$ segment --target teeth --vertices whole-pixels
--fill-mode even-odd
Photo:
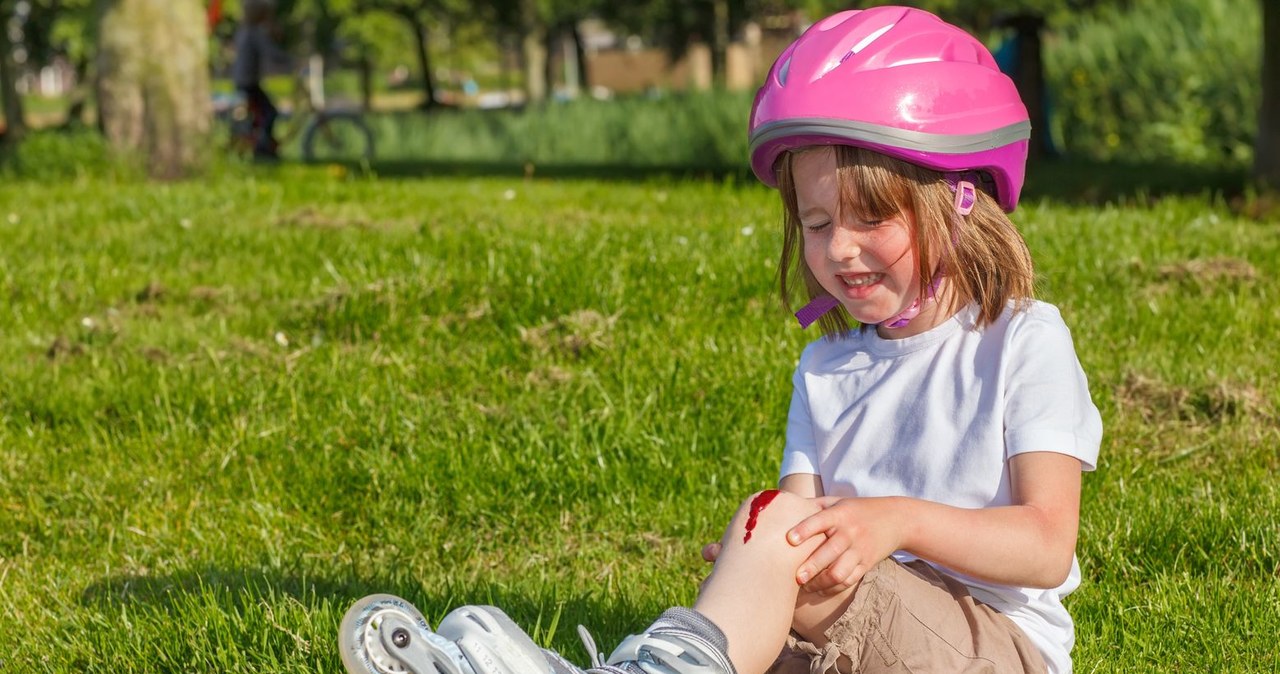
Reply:
[[[844,276],[840,277],[844,284],[849,287],[860,287],[869,285],[879,280],[881,274],[873,274],[869,275],[866,275],[855,278],[846,277]]]

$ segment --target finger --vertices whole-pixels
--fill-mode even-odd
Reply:
[[[825,566],[817,570],[810,581],[803,586],[806,591],[817,593],[826,594],[834,587],[844,582],[850,568],[855,564],[856,560],[848,550],[844,550],[838,557]]]
[[[862,575],[862,566],[855,562],[852,555],[847,555],[827,570],[829,582],[820,592],[827,596],[833,596],[844,592],[857,585]]]
[[[830,596],[832,588],[836,586],[840,583],[839,579],[834,575],[830,569],[824,569],[811,580],[803,586],[803,590],[809,593],[816,594],[823,596]]]
[[[858,558],[851,552],[847,552],[822,571],[803,588],[807,591],[825,596],[834,596],[857,585],[862,575],[862,565],[858,562]]]
[[[715,562],[720,554],[722,547],[720,543],[710,543],[703,547],[701,553],[703,559],[708,562]]]
[[[853,563],[853,555],[847,555],[827,569],[830,574],[829,578],[831,582],[818,592],[826,596],[832,596],[842,593],[858,586],[871,567],[861,562]],[[847,563],[853,566],[847,571],[843,570]]]
[[[787,540],[792,546],[797,546],[815,535],[827,533],[832,526],[833,516],[824,508],[828,507],[823,505],[824,509],[804,519],[789,530],[787,534]]]
[[[796,579],[799,584],[806,586],[840,558],[848,549],[848,545],[839,538],[832,536],[816,549],[798,568],[796,574]]]

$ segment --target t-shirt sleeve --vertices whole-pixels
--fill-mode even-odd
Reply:
[[[1089,394],[1087,378],[1076,355],[1070,332],[1056,309],[1048,305],[1041,305],[1021,316],[1009,333],[1005,387],[1005,436],[1006,452],[1009,457],[1022,453],[1044,451],[1066,454],[1080,460],[1085,471],[1096,468],[1102,433],[1101,417]]]
[[[820,474],[815,437],[810,414],[808,397],[804,374],[808,357],[811,352],[811,347],[805,350],[793,375],[793,389],[787,421],[786,442],[779,476],[784,477],[791,474]]]

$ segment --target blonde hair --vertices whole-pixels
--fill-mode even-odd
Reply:
[[[977,325],[987,326],[1001,315],[1011,300],[1021,307],[1034,297],[1034,269],[1028,248],[1019,232],[991,195],[979,188],[974,209],[966,217],[955,213],[954,196],[944,174],[870,150],[838,144],[834,147],[842,209],[866,220],[883,220],[907,211],[914,215],[915,229],[910,233],[918,254],[917,276],[923,298],[936,271],[931,262],[937,261],[953,294],[956,308],[975,302],[978,307]],[[776,164],[778,187],[784,207],[784,239],[779,270],[779,288],[783,305],[791,310],[796,286],[803,282],[806,302],[826,294],[808,267],[803,254],[803,232],[800,221],[792,164],[794,156],[811,148],[785,152]],[[824,335],[833,336],[851,330],[852,320],[843,307],[837,307],[818,320]]]

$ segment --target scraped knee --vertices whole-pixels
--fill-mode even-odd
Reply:
[[[774,489],[759,492],[748,497],[740,507],[728,534],[729,542],[738,542],[748,545],[761,541],[786,544],[785,533],[804,519],[818,512],[820,508],[813,500]]]

